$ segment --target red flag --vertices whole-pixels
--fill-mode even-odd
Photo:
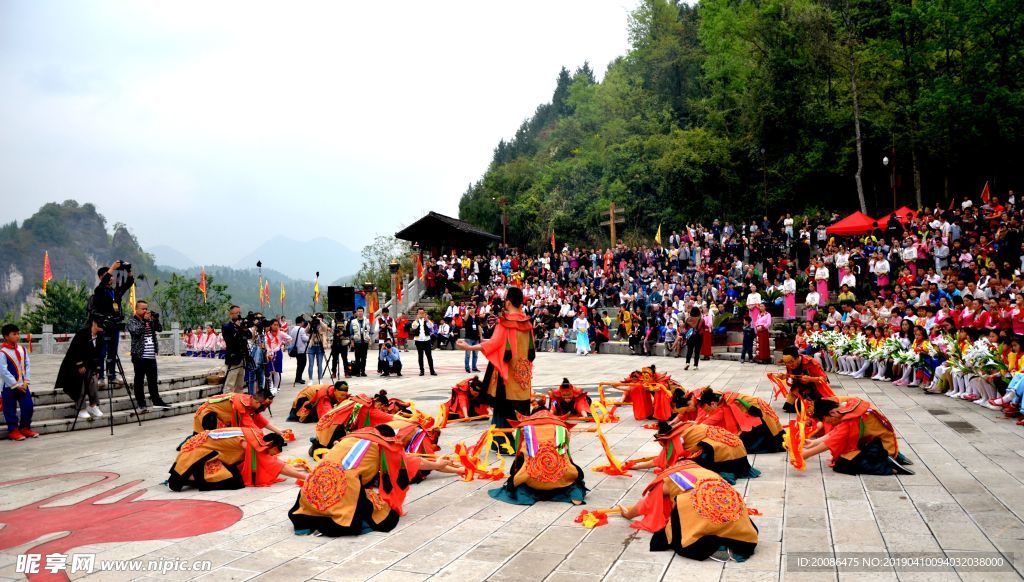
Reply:
[[[552,228],[551,234],[550,241],[552,252],[555,252],[556,242],[555,234],[553,229]]]
[[[417,278],[422,280],[424,277],[424,270],[421,257],[417,253],[416,260],[416,266]]]
[[[988,181],[986,181],[980,196],[982,201],[985,203],[989,202],[991,195]]]
[[[270,302],[269,280],[264,282],[264,286],[262,294],[263,294],[263,302],[269,306]]]
[[[207,301],[207,287],[205,271],[205,267],[202,267],[201,272],[198,288],[202,292],[204,299],[204,303],[208,302]]]
[[[372,325],[375,319],[375,314],[379,307],[379,299],[378,294],[375,290],[367,295],[367,311],[369,312],[368,319],[371,325]]]
[[[398,303],[401,304],[403,295],[403,292],[401,278],[399,277],[396,288],[396,298]]]
[[[53,276],[51,268],[50,261],[48,255],[48,251],[45,251],[44,254],[43,277],[42,286],[42,294],[45,295],[48,281],[53,279]]]

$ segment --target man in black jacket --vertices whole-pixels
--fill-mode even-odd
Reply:
[[[240,306],[231,305],[229,309],[229,321],[222,326],[222,337],[225,344],[225,362],[227,369],[224,387],[224,392],[241,392],[245,387],[245,358],[248,353],[248,341],[252,336],[251,330],[244,330],[241,325],[242,319]]]
[[[158,391],[157,362],[158,344],[157,332],[162,331],[159,319],[154,313],[149,311],[147,301],[137,301],[134,307],[134,315],[128,320],[127,329],[131,337],[131,358],[134,369],[134,385],[135,397],[141,412],[147,412],[145,396],[143,389],[144,381],[148,383],[150,398],[155,408],[171,408],[161,398]]]
[[[97,386],[97,379],[99,359],[99,346],[103,339],[103,329],[97,316],[91,315],[84,328],[75,333],[59,369],[55,389],[64,391],[75,403],[82,403],[83,389],[89,405],[81,408],[78,415],[82,419],[98,418],[104,416],[100,410]]]
[[[107,383],[113,383],[117,372],[115,359],[117,355],[119,335],[124,317],[121,308],[122,297],[135,284],[130,265],[122,265],[122,261],[117,260],[109,267],[103,267],[97,270],[99,282],[90,301],[90,313],[98,316],[103,329],[103,336],[99,346],[99,373],[101,380],[105,368]],[[126,277],[114,277],[119,270],[126,272]]]
[[[465,335],[465,340],[468,345],[477,345],[480,341],[480,333],[481,323],[477,315],[480,305],[470,305],[467,315],[464,321]],[[474,351],[465,351],[465,371],[468,373],[481,371],[477,367],[477,362],[478,352]]]

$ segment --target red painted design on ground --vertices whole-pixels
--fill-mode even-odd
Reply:
[[[0,523],[5,525],[0,531],[0,551],[28,543],[45,536],[62,532],[66,535],[26,549],[25,554],[67,554],[74,548],[100,543],[145,541],[191,537],[225,529],[241,519],[242,511],[234,506],[223,502],[188,499],[152,500],[135,501],[146,492],[137,491],[113,502],[99,503],[106,499],[122,493],[140,484],[141,480],[131,481],[70,505],[46,506],[58,500],[117,479],[120,474],[108,472],[78,472],[0,482],[0,486],[14,486],[52,479],[66,479],[78,477],[97,477],[96,481],[12,510],[0,511]],[[65,572],[53,574],[40,567],[40,573],[28,577],[34,582],[69,580]]]

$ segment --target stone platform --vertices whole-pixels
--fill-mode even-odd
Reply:
[[[207,378],[211,373],[224,369],[223,360],[173,356],[158,356],[158,390],[171,409],[151,409],[138,415],[145,420],[192,413],[207,398],[220,392],[220,385],[207,385]],[[62,391],[55,390],[54,386],[63,357],[59,355],[32,354],[30,374],[34,408],[32,428],[41,434],[46,434],[70,430],[76,413],[76,404]],[[107,416],[113,416],[115,424],[136,422],[136,415],[129,400],[128,391],[119,384],[112,389],[108,388],[99,390],[101,409],[105,416],[99,419],[79,420],[75,425],[75,430],[109,426]],[[124,354],[121,358],[129,388],[134,380],[133,368],[128,355]],[[0,439],[5,439],[7,435],[6,425],[0,422]]]
[[[156,540],[103,543],[114,534],[88,518],[97,506],[68,516],[65,529],[93,528],[99,537],[73,552],[96,552],[96,559],[211,560],[210,572],[95,572],[85,580],[381,580],[609,581],[890,580],[1019,580],[1024,564],[1019,556],[1024,545],[1024,429],[978,406],[887,384],[838,376],[831,379],[837,393],[867,396],[890,418],[899,432],[901,449],[915,462],[916,475],[896,477],[849,476],[833,473],[823,456],[813,458],[803,473],[790,468],[784,453],[750,458],[763,476],[736,484],[748,504],[762,514],[753,518],[761,533],[756,554],[744,563],[695,562],[670,553],[648,551],[650,535],[613,516],[607,526],[588,530],[572,522],[580,510],[567,504],[541,503],[531,507],[506,505],[486,495],[495,483],[434,475],[412,488],[406,504],[407,513],[393,532],[338,539],[294,535],[287,514],[299,491],[291,479],[270,487],[238,491],[173,493],[162,485],[178,444],[191,431],[188,417],[163,418],[119,427],[114,437],[100,430],[56,434],[22,442],[0,442],[4,481],[53,474],[72,474],[31,484],[0,486],[0,523],[6,512],[95,480],[79,473],[100,470],[117,478],[60,500],[57,504],[70,504],[122,484],[130,487],[112,498],[116,504],[129,492],[140,491],[144,501],[185,500],[218,501],[240,509],[241,519],[226,528],[193,537],[174,536],[169,530]],[[714,360],[684,372],[682,359],[540,353],[536,363],[536,385],[556,385],[564,376],[581,385],[620,379],[631,370],[653,362],[687,387],[706,385],[772,397],[765,372],[779,368]],[[837,568],[824,572],[799,572],[790,561],[801,552],[939,553],[990,552],[1008,558],[1015,552],[1015,570],[999,572],[892,570],[867,573]],[[465,377],[461,352],[434,352],[439,376],[418,376],[414,352],[405,354],[406,377],[350,379],[353,390],[372,393],[384,388],[391,396],[415,400],[421,409],[433,414],[453,384]],[[572,433],[573,460],[587,470],[588,508],[635,502],[654,474],[640,470],[631,477],[610,477],[588,470],[605,459],[593,433]],[[631,418],[627,407],[620,422],[607,428],[608,441],[620,459],[650,455],[658,450],[650,431]],[[0,580],[16,579],[16,557],[40,542],[7,537],[18,524],[8,524],[0,534],[0,566]],[[455,424],[442,435],[441,447],[448,452],[457,441],[476,439],[484,425]],[[288,423],[299,439],[282,457],[303,457],[313,426]],[[296,389],[287,386],[273,408],[274,422],[282,423]],[[174,515],[156,512],[152,519],[169,525]]]

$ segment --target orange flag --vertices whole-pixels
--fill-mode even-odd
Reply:
[[[48,251],[45,251],[44,254],[43,277],[42,286],[42,294],[45,295],[48,281],[53,279],[53,276],[51,268],[50,261],[48,255]]]
[[[552,252],[555,252],[556,244],[556,240],[554,231],[552,228],[551,234],[550,241]]]
[[[424,270],[421,257],[417,253],[416,260],[416,266],[417,278],[422,280],[424,277]]]
[[[204,299],[204,303],[208,302],[207,301],[207,287],[205,271],[205,267],[201,267],[201,273],[198,288],[202,292]]]
[[[286,296],[284,283],[282,281],[280,289],[280,300],[282,313],[284,312],[284,308],[285,300]]]
[[[401,304],[403,295],[402,284],[400,274],[399,276],[396,288],[396,298],[398,303]]]
[[[985,203],[989,202],[991,196],[990,192],[989,183],[987,180],[980,195],[981,200]]]
[[[264,282],[263,295],[263,302],[267,304],[269,308],[270,299],[269,280]]]

